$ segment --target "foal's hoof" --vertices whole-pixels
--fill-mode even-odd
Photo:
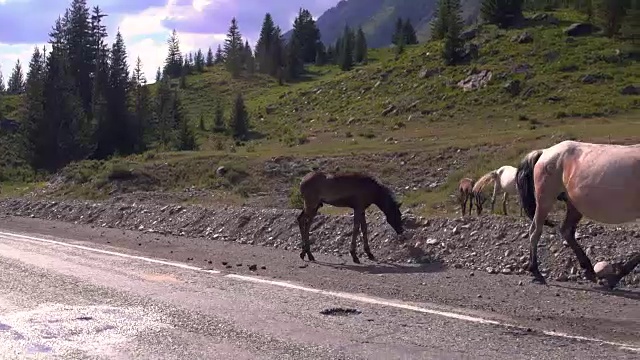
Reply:
[[[314,256],[310,253],[308,253],[308,260],[312,262],[315,262],[315,260]]]
[[[303,261],[304,260],[306,253],[307,252],[303,251],[300,253],[300,257]]]
[[[373,254],[371,253],[367,253],[368,259],[372,261],[375,261],[376,260]]]

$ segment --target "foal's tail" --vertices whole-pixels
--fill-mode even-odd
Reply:
[[[516,183],[521,205],[529,218],[533,220],[536,209],[536,203],[534,181],[533,177],[535,165],[541,156],[543,152],[542,150],[535,150],[526,155],[517,168],[516,177]],[[556,225],[552,222],[545,219],[545,225],[552,227]]]
[[[475,184],[473,188],[473,193],[477,193],[481,192],[486,185],[493,181],[497,181],[497,176],[498,178],[497,171],[493,170],[484,175],[480,178],[478,180]]]

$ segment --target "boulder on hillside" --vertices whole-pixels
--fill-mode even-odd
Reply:
[[[521,90],[521,84],[520,80],[515,79],[517,80],[510,80],[506,82],[503,86],[503,88],[505,91],[513,96],[515,96],[519,94]]]
[[[418,73],[418,77],[421,79],[423,79],[431,77],[440,73],[442,69],[440,68],[434,68],[428,69],[430,68],[424,68]]]
[[[600,28],[590,23],[574,23],[565,29],[564,32],[566,35],[575,37],[578,36],[586,36],[591,34],[600,30]]]
[[[640,95],[640,86],[628,85],[626,86],[620,90],[620,93],[623,95]]]
[[[470,28],[470,29],[463,31],[460,35],[460,39],[466,41],[474,39],[478,34],[479,31],[478,28]]]
[[[559,19],[554,16],[550,14],[544,13],[539,13],[530,18],[531,21],[542,23],[546,23],[551,25],[555,25],[559,24]]]
[[[478,89],[486,86],[492,78],[493,74],[490,70],[483,70],[476,74],[473,74],[462,80],[456,84],[465,91],[477,90]]]

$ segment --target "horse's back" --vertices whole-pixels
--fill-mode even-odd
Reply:
[[[564,185],[573,203],[587,217],[609,223],[615,223],[633,220],[640,217],[640,146],[629,146],[606,144],[583,143],[574,141],[565,143],[556,149],[562,164],[562,177]]]

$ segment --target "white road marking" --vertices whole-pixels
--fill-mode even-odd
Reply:
[[[523,326],[453,312],[431,309],[400,301],[395,301],[349,293],[330,291],[302,286],[287,282],[270,280],[258,277],[234,274],[227,274],[222,277],[243,281],[263,284],[298,290],[312,293],[370,304],[390,307],[451,318],[464,321],[488,325],[493,325],[525,331],[534,330]],[[25,241],[35,243],[46,243],[114,256],[132,259],[190,270],[215,274],[221,274],[220,271],[201,268],[185,264],[111,251],[59,241],[13,233],[0,232],[0,238],[17,241]],[[547,336],[593,342],[615,346],[631,351],[640,353],[640,347],[636,344],[628,344],[558,332],[545,330],[536,330]]]

